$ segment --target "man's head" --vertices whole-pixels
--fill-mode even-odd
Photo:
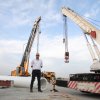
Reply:
[[[39,53],[36,53],[36,59],[39,59],[40,56]]]

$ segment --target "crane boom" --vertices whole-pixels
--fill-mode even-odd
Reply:
[[[68,17],[72,20],[78,25],[79,25],[80,28],[87,34],[92,36],[95,41],[99,44],[100,44],[100,30],[95,27],[83,18],[76,13],[72,10],[69,8],[67,8],[63,7],[61,11],[62,11],[63,15],[67,16]]]
[[[33,42],[36,35],[37,30],[39,26],[39,23],[41,19],[41,17],[39,17],[35,22],[30,35],[26,48],[21,62],[20,66],[24,67],[24,62],[27,61],[28,58],[30,53]]]
[[[14,76],[29,76],[30,74],[28,72],[28,68],[29,58],[32,46],[34,39],[36,35],[37,31],[39,28],[39,23],[41,19],[41,17],[39,17],[34,23],[30,36],[27,44],[24,52],[20,66],[19,66],[15,69],[17,70],[11,71],[11,75]]]

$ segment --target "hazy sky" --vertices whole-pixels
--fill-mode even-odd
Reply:
[[[93,19],[98,20],[100,19],[100,0],[0,0],[0,74],[10,75],[12,69],[13,71],[19,65],[20,65],[24,50],[30,34],[35,19],[41,16],[42,19],[40,23],[41,28],[40,43],[39,51],[44,65],[42,71],[52,71],[56,72],[57,76],[60,77],[67,77],[69,74],[74,73],[89,72],[90,68],[92,64],[92,59],[90,55],[82,32],[80,28],[73,22],[69,19],[68,20],[68,21],[69,49],[70,56],[69,63],[64,63],[64,54],[63,33],[63,19],[61,11],[62,6],[68,7],[72,9],[78,13],[83,17],[88,17]],[[36,38],[33,44],[32,50],[30,58],[30,62],[35,57],[36,49]],[[31,68],[29,66],[29,72],[31,72]]]

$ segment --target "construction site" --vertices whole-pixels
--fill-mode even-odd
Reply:
[[[41,44],[42,30],[41,25],[46,22],[41,18],[44,17],[40,15],[40,16],[35,19],[32,27],[26,44],[23,51],[22,56],[17,56],[18,58],[20,57],[21,59],[19,65],[13,66],[10,70],[9,75],[3,74],[0,75],[0,100],[52,100],[99,100],[100,98],[100,50],[99,44],[100,46],[100,29],[98,28],[86,19],[73,9],[70,8],[66,6],[61,6],[59,12],[61,14],[62,18],[62,27],[60,24],[60,28],[63,27],[63,37],[62,39],[63,45],[62,49],[65,49],[63,50],[56,50],[56,52],[62,52],[61,55],[64,54],[63,60],[61,56],[61,59],[60,56],[52,57],[51,53],[53,53],[47,52],[50,48],[44,46],[47,50],[42,54]],[[68,72],[71,74],[69,74],[65,72],[69,70],[65,70],[64,66],[65,67],[68,68],[71,62],[70,57],[70,51],[71,51],[69,47],[70,44],[69,39],[70,38],[69,33],[69,27],[71,23],[71,20],[73,24],[74,22],[76,27],[77,25],[81,31],[82,35],[82,37],[84,37],[88,52],[90,53],[90,58],[92,63],[93,64],[89,65],[90,61],[88,64],[89,68],[90,68],[88,72],[80,68],[82,70],[80,71],[75,67],[70,69],[72,70]],[[45,70],[44,66],[53,65],[54,62],[44,61],[46,63],[42,63],[42,60],[38,58],[46,52],[48,57],[49,57],[54,58],[59,59],[57,62],[61,62],[59,61],[62,60],[64,64],[58,65],[64,69],[60,69],[56,67],[47,67],[47,70]],[[78,67],[85,66],[85,63],[81,63],[81,58],[78,53],[77,54],[79,58],[77,58],[78,62],[78,63],[82,64]],[[85,54],[83,58],[86,57],[84,61],[88,62],[87,60],[89,55]],[[36,58],[31,62],[30,60],[32,55],[36,56]],[[50,59],[46,57],[45,57],[46,60]],[[83,42],[80,39],[80,43]],[[50,47],[51,51],[52,51],[52,47]],[[65,77],[63,73],[66,73]],[[17,38],[18,33],[15,37]],[[44,42],[46,43],[46,39],[44,39],[45,41]],[[50,44],[45,44],[48,46]],[[50,53],[50,55],[48,56],[48,53]],[[62,76],[59,75],[60,72]],[[24,37],[23,36],[23,41],[24,41]],[[35,47],[32,46],[35,44]],[[59,55],[61,54],[57,54],[55,55]],[[32,50],[35,49],[36,51]],[[10,61],[10,59],[7,60]],[[42,20],[44,21],[43,23]],[[60,29],[55,29],[58,30]],[[78,50],[77,46],[76,47]],[[75,64],[74,62],[73,65]]]

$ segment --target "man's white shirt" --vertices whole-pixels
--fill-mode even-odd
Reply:
[[[37,60],[38,59],[34,59],[31,63],[31,66],[33,66],[32,69],[35,70],[41,70],[41,65],[43,68],[43,64],[41,59]]]

